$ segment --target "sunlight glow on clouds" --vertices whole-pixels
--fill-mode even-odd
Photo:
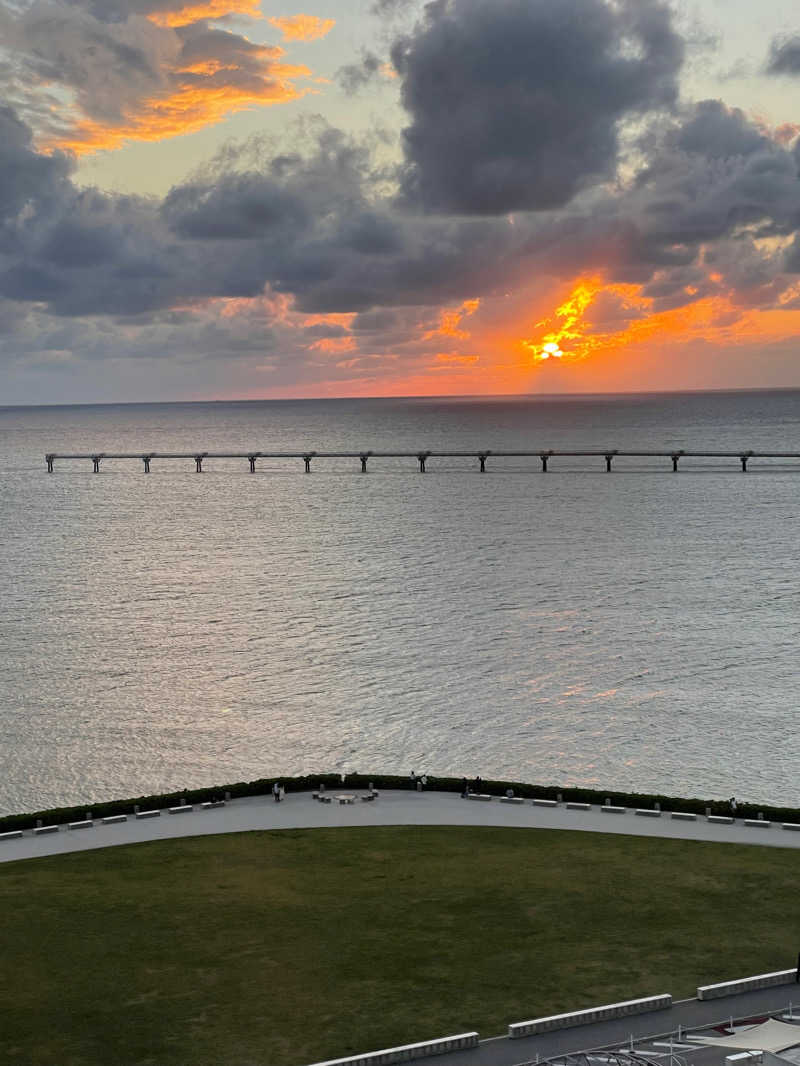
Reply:
[[[317,16],[299,14],[294,16],[270,17],[269,22],[281,30],[285,40],[298,41],[309,41],[321,39],[326,36],[335,25],[335,19],[323,19]]]
[[[584,313],[601,289],[601,282],[598,277],[579,281],[565,301],[555,310],[553,318],[562,320],[561,324],[556,324],[554,328],[546,328],[553,325],[552,319],[546,319],[536,324],[536,330],[547,329],[540,340],[523,339],[521,345],[533,354],[534,359],[542,360],[565,357],[576,359],[585,357],[588,353],[583,347],[580,326]],[[568,350],[565,354],[564,345]]]
[[[480,299],[465,300],[458,309],[441,309],[439,317],[439,324],[437,328],[427,331],[422,339],[428,340],[438,336],[448,336],[459,339],[467,339],[471,336],[468,331],[461,328],[461,322],[464,317],[468,317],[474,314],[480,306]]]
[[[182,5],[172,0],[71,0],[35,0],[19,10],[5,7],[7,0],[0,0],[0,28],[9,66],[13,72],[22,111],[36,130],[38,143],[49,151],[61,149],[80,155],[101,150],[114,150],[131,141],[160,141],[198,131],[242,110],[294,100],[315,89],[297,86],[298,79],[312,78],[307,66],[287,62],[282,47],[251,41],[241,34],[213,24],[213,20],[229,16],[262,18],[258,0],[210,0]],[[42,108],[36,92],[50,94],[50,107]],[[131,8],[123,20],[114,5]]]
[[[173,27],[182,26],[203,20],[211,20],[234,14],[245,15],[252,18],[264,18],[260,8],[261,0],[200,0],[200,2],[188,3],[176,10],[153,11],[146,16],[158,26]]]
[[[244,73],[238,68],[216,59],[197,61],[184,68],[176,69],[168,74],[169,87],[160,95],[143,98],[130,105],[114,124],[88,118],[79,119],[69,133],[46,141],[47,149],[67,150],[79,155],[100,150],[114,150],[129,141],[158,141],[194,132],[247,108],[287,102],[303,95],[310,90],[296,88],[295,79],[310,77],[308,67],[281,63],[282,49],[260,45],[250,53],[251,61],[259,65],[261,71]]]
[[[736,82],[738,107],[690,95],[695,42],[667,0],[367,0],[326,0],[324,15],[285,14],[274,0],[0,0],[0,342],[0,394],[59,399],[70,382],[91,392],[100,378],[130,382],[141,366],[143,396],[191,364],[194,395],[216,395],[220,380],[243,396],[481,393],[800,383],[795,337],[800,328],[800,122],[800,21],[762,36],[760,85],[779,85],[787,110],[769,122]],[[170,153],[176,167],[155,191],[107,179],[133,159],[156,172]],[[297,63],[289,48],[309,40],[316,70]],[[704,47],[710,63],[719,44],[710,34]],[[173,139],[203,129],[205,135],[178,145]],[[719,5],[696,0],[709,18]]]

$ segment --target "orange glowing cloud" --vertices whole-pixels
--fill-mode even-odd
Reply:
[[[260,0],[200,0],[195,3],[188,3],[179,10],[154,12],[147,16],[150,21],[162,27],[174,27],[187,25],[202,20],[211,20],[233,14],[245,15],[254,18],[263,18],[260,8]]]
[[[277,61],[284,53],[278,48],[259,46],[249,53],[260,61],[261,71],[258,75],[248,71],[241,76],[237,67],[212,59],[196,61],[174,71],[169,78],[169,88],[162,93],[143,98],[125,108],[123,120],[113,124],[89,118],[79,119],[71,132],[47,144],[48,149],[59,148],[80,155],[96,151],[117,149],[127,141],[157,141],[194,132],[220,121],[228,115],[253,107],[288,102],[305,94],[308,90],[298,89],[292,80],[311,75],[307,67],[284,64]]]
[[[545,360],[553,358],[580,357],[586,353],[586,339],[580,327],[581,321],[586,311],[602,288],[601,279],[597,278],[580,279],[568,297],[555,311],[553,317],[561,322],[554,324],[549,318],[537,323],[537,330],[552,325],[556,325],[537,340],[524,339],[520,342],[523,348],[531,352],[535,360]]]
[[[270,17],[269,22],[282,31],[285,40],[300,41],[305,42],[320,39],[326,36],[335,25],[335,19],[323,19],[317,16],[299,14],[292,16]]]
[[[654,310],[654,301],[643,294],[642,286],[629,284],[606,284],[598,277],[576,279],[566,299],[557,307],[552,316],[537,323],[537,335],[517,342],[529,367],[541,367],[554,360],[577,370],[582,363],[586,364],[585,374],[593,374],[591,366],[602,367],[620,380],[635,376],[638,356],[699,345],[705,351],[723,353],[748,345],[768,345],[795,336],[800,328],[800,310],[797,306],[800,286],[787,290],[777,306],[769,309],[743,308],[721,286],[716,293],[694,300],[698,290],[691,286],[686,289],[687,303],[661,311]],[[602,314],[599,321],[592,321],[592,310],[602,299],[617,309],[604,329]],[[716,283],[723,281],[719,274],[710,273],[707,280]],[[633,361],[624,354],[635,347],[638,355]]]
[[[356,315],[356,312],[329,312],[327,313],[318,313],[303,315],[299,320],[299,325],[305,328],[316,325],[337,325],[349,330]]]
[[[309,345],[307,349],[331,353],[342,353],[354,351],[356,347],[355,339],[351,336],[342,336],[344,337],[322,338]]]
[[[462,319],[474,314],[480,306],[480,299],[465,300],[458,309],[442,309],[439,314],[440,319],[438,328],[426,332],[422,339],[428,340],[438,336],[446,336],[458,339],[466,339],[470,338],[470,333],[460,328]]]
[[[453,365],[470,366],[478,362],[480,357],[477,355],[462,355],[450,353],[437,353],[436,360],[440,364]],[[430,369],[439,369],[437,366]]]

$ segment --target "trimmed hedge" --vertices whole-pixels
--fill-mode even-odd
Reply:
[[[39,822],[60,825],[83,819],[89,807],[94,818],[124,813],[132,814],[136,805],[141,809],[163,809],[180,804],[181,800],[194,804],[222,798],[227,791],[232,798],[270,794],[275,777],[246,782],[123,799],[0,817],[0,832],[33,828]],[[485,780],[481,786],[483,793],[502,796],[511,788],[520,797],[556,799],[560,795],[564,800],[601,805],[609,798],[613,805],[634,808],[653,808],[657,802],[663,810],[704,814],[708,808],[713,814],[726,815],[730,813],[728,801],[673,797],[658,794],[628,793],[579,787],[543,786],[520,782]],[[410,776],[378,774],[335,774],[309,775],[291,778],[279,778],[287,792],[315,791],[321,783],[328,789],[340,788],[344,785],[350,788],[367,788],[370,782],[379,790],[411,790],[415,787]],[[748,803],[737,803],[737,817],[755,818],[762,812],[766,820],[800,823],[800,809]],[[461,792],[463,779],[427,775],[426,791]]]

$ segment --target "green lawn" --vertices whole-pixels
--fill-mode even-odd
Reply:
[[[6,989],[0,999],[0,1060],[19,1066],[293,1066],[471,1029],[485,1036],[500,1033],[510,1021],[664,991],[683,998],[704,983],[793,966],[800,937],[797,901],[800,851],[525,829],[388,827],[248,833],[172,840],[0,865],[2,960]]]

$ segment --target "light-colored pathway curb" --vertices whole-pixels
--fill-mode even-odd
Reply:
[[[544,807],[528,801],[521,805],[500,803],[498,796],[490,802],[466,803],[458,793],[408,791],[383,791],[375,803],[322,804],[313,800],[311,793],[288,793],[284,801],[276,804],[271,796],[247,797],[233,800],[224,807],[211,810],[198,808],[179,818],[147,817],[109,824],[96,820],[94,833],[71,833],[63,826],[44,834],[24,833],[22,837],[0,840],[0,862],[162,839],[234,832],[307,828],[406,825],[455,826],[486,826],[567,830],[794,848],[800,847],[800,833],[785,832],[779,823],[761,823],[757,829],[738,820],[732,824],[722,824],[699,817],[694,821],[637,817],[631,808],[609,819],[597,805],[587,810],[566,806]]]

